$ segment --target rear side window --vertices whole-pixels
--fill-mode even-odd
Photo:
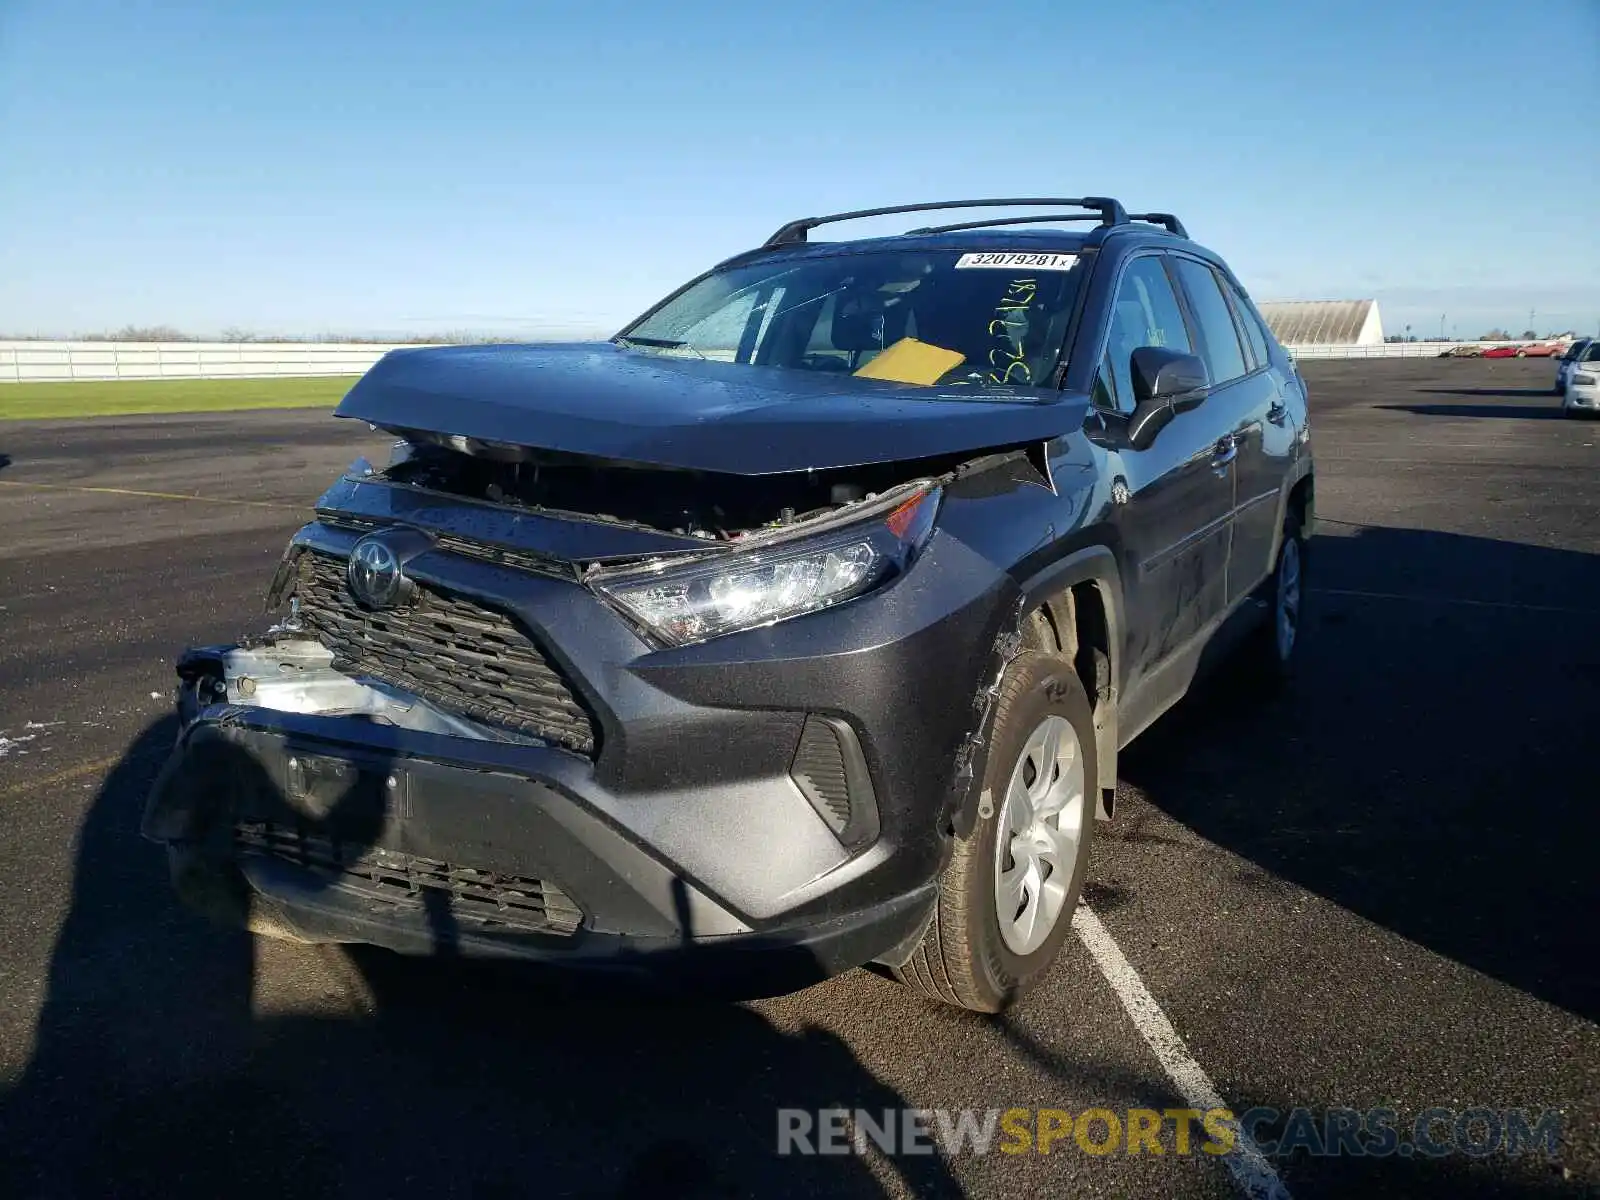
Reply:
[[[1220,384],[1240,377],[1247,373],[1245,358],[1230,308],[1219,287],[1216,277],[1209,267],[1192,259],[1174,258],[1174,265],[1188,297],[1202,343],[1201,352],[1214,383]]]
[[[1157,346],[1188,354],[1191,349],[1181,310],[1169,278],[1159,258],[1147,255],[1131,262],[1123,272],[1113,306],[1107,352],[1114,382],[1114,395],[1126,406],[1131,406],[1133,394],[1130,362],[1133,351],[1143,346]]]
[[[1257,370],[1271,363],[1266,335],[1261,322],[1251,305],[1239,289],[1219,273],[1218,277],[1229,293],[1239,325],[1243,327]]]
[[[1590,343],[1584,352],[1581,361],[1586,363],[1600,361],[1600,341]]]

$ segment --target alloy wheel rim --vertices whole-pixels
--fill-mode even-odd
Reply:
[[[1297,539],[1289,538],[1284,543],[1280,560],[1275,618],[1278,655],[1286,662],[1292,654],[1297,634],[1301,599],[1301,569],[1299,545]]]
[[[1039,723],[1026,740],[1010,776],[998,820],[994,869],[996,908],[1003,941],[1014,954],[1027,955],[1042,946],[1062,916],[1068,894],[1072,893],[1086,805],[1084,755],[1077,733],[1064,717],[1050,714]]]

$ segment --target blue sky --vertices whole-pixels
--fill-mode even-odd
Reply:
[[[132,323],[299,333],[471,330],[535,337],[610,330],[713,260],[758,241],[788,217],[865,205],[983,194],[1113,194],[1136,207],[1176,210],[1261,299],[1378,296],[1390,332],[1479,334],[1492,325],[1596,329],[1600,322],[1600,0],[1387,0],[1149,0],[1125,6],[1042,0],[809,3],[415,2],[0,0],[0,332],[69,334]]]

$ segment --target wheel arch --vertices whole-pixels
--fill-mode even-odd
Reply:
[[[1094,720],[1098,770],[1097,816],[1104,820],[1112,815],[1117,773],[1118,713],[1124,669],[1122,654],[1125,609],[1119,562],[1109,545],[1097,544],[1077,549],[1036,572],[1021,584],[1025,634],[1042,647],[1069,657],[1089,699]]]
[[[1316,508],[1315,499],[1315,473],[1310,459],[1303,459],[1285,476],[1277,503],[1278,517],[1271,548],[1271,561],[1275,562],[1281,547],[1281,538],[1289,516],[1293,514],[1298,517],[1302,543],[1309,542],[1314,532]]]

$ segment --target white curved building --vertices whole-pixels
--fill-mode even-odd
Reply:
[[[1259,303],[1258,308],[1280,344],[1288,348],[1316,345],[1382,345],[1384,338],[1378,305],[1375,299],[1337,301],[1288,301]]]

